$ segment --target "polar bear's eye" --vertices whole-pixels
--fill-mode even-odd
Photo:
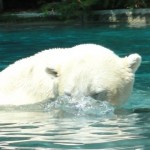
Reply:
[[[55,70],[50,68],[46,68],[46,72],[49,74],[50,74],[55,77],[59,77],[58,76],[57,70],[56,72]]]
[[[106,90],[101,90],[103,91],[97,92],[92,94],[91,97],[97,100],[101,100],[102,101],[106,100],[107,96],[107,94]]]

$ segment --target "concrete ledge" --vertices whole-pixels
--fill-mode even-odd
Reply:
[[[23,11],[22,12],[7,14],[3,14],[3,16],[15,16],[21,18],[35,18],[39,17],[52,16],[56,16],[61,15],[53,11],[50,11],[46,13],[33,12],[29,12]]]
[[[115,10],[105,10],[95,11],[94,14],[97,20],[97,21],[102,22],[114,23],[118,23],[122,22],[123,23],[127,23],[132,25],[137,24],[141,24],[145,25],[150,24],[150,9],[119,9]]]
[[[87,15],[84,19],[85,23],[95,22],[98,23],[126,23],[130,25],[130,26],[134,26],[138,27],[145,26],[149,24],[150,24],[150,9],[117,9],[115,10],[100,10],[92,12],[92,17],[88,18]],[[28,21],[29,19],[29,22],[35,20],[35,21],[46,20],[50,21],[57,20],[60,22],[62,22],[63,21],[58,19],[61,15],[62,14],[52,11],[50,11],[45,13],[33,12],[25,12],[11,13],[2,14],[0,20],[1,22],[5,22],[13,20],[21,20]],[[83,22],[80,20],[82,18],[80,17],[78,18],[80,18],[79,20],[74,20],[75,22],[79,21]]]

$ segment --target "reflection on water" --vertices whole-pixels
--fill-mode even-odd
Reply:
[[[150,149],[150,125],[150,111],[150,43],[150,26],[139,28],[130,28],[118,25],[104,26],[96,25],[80,27],[81,26],[70,27],[50,26],[0,26],[0,69],[2,70],[8,65],[20,58],[29,56],[41,50],[49,48],[60,47],[68,47],[83,43],[94,43],[102,45],[112,49],[121,56],[129,55],[129,54],[137,52],[141,55],[143,59],[142,64],[136,75],[136,81],[133,93],[128,103],[121,109],[116,111],[112,106],[105,102],[97,102],[89,98],[79,98],[77,102],[67,97],[61,97],[54,102],[50,103],[42,103],[35,105],[16,107],[12,106],[6,107],[0,107],[0,149],[22,149],[26,150],[33,149],[73,149],[118,149],[125,150],[129,149],[148,150]]]
[[[148,134],[150,129],[150,121],[149,117],[150,113],[144,114],[140,114],[118,115],[112,118],[99,118],[95,119],[89,118],[90,119],[80,118],[73,119],[69,118],[58,118],[50,117],[49,113],[35,112],[28,112],[16,113],[6,112],[0,114],[1,121],[0,122],[0,128],[1,132],[0,139],[0,147],[5,149],[10,148],[18,148],[16,147],[30,149],[37,147],[40,148],[65,148],[63,149],[79,148],[83,149],[84,148],[90,149],[91,148],[97,149],[104,148],[111,148],[118,149],[120,148],[125,149],[129,148],[150,149],[149,144],[150,134]]]

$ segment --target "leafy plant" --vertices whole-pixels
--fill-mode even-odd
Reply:
[[[74,0],[70,1],[66,1],[54,3],[49,3],[42,5],[41,9],[42,11],[43,12],[52,11],[52,10],[61,14],[61,19],[66,19],[77,18],[84,15],[84,13],[88,14],[91,9],[91,6],[97,3],[99,1],[97,0]]]
[[[126,8],[143,8],[148,7],[146,0],[128,0],[126,4],[125,5]]]

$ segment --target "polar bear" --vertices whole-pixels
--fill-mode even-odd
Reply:
[[[97,100],[104,100],[109,102],[113,105],[119,105],[125,102],[128,98],[132,90],[134,82],[134,77],[136,71],[140,65],[141,61],[141,56],[138,54],[132,54],[127,57],[121,58],[112,51],[106,48],[99,45],[93,44],[80,44],[82,45],[75,46],[71,48],[62,48],[45,50],[34,55],[17,61],[13,64],[9,65],[7,68],[0,72],[0,105],[20,105],[33,104],[49,100],[53,100],[62,95],[67,95],[73,97],[81,95],[91,97]]]

